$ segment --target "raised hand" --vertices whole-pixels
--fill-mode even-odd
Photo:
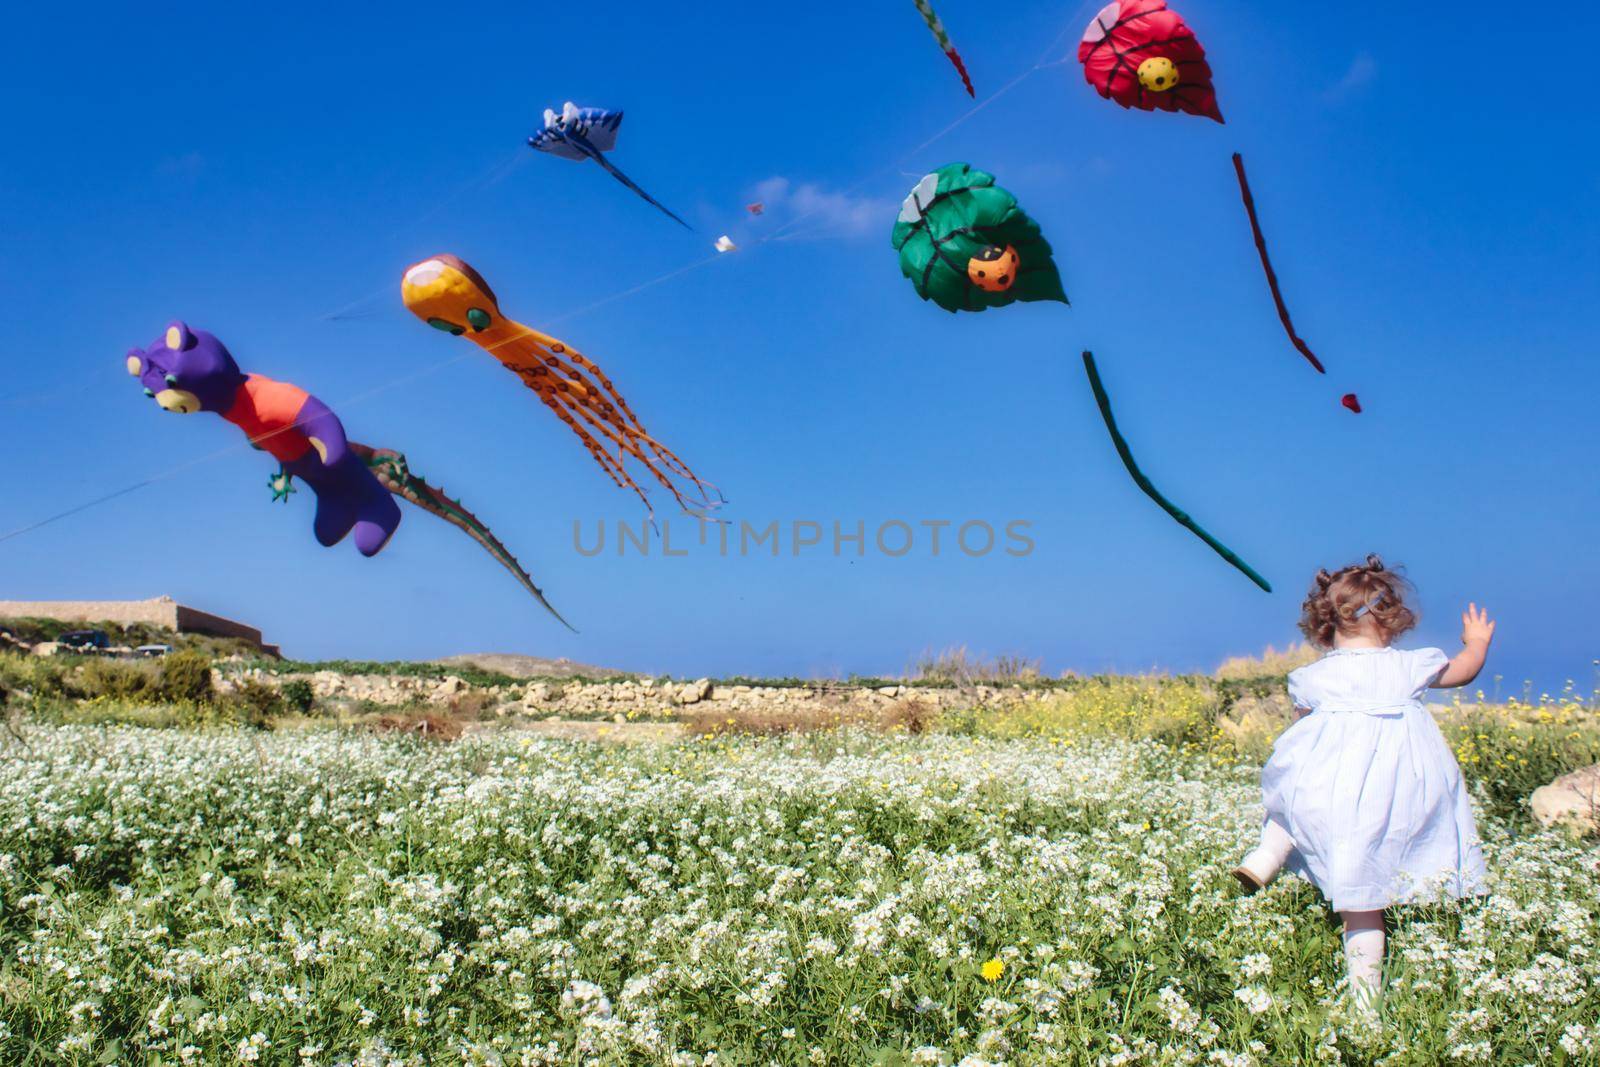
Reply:
[[[1478,608],[1475,603],[1469,603],[1469,607],[1462,617],[1463,628],[1462,633],[1462,641],[1464,645],[1480,644],[1486,647],[1490,644],[1495,630],[1495,623],[1489,619],[1485,610]]]

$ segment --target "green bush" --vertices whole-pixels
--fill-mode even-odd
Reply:
[[[1514,700],[1502,705],[1464,707],[1446,716],[1440,724],[1467,779],[1477,787],[1485,803],[1495,815],[1509,820],[1528,816],[1527,799],[1534,790],[1571,771],[1600,762],[1600,722],[1595,719],[1592,708],[1573,702],[1534,706]]]
[[[240,681],[229,695],[227,702],[229,709],[239,721],[256,728],[264,728],[270,725],[273,718],[283,713],[284,703],[280,693],[276,687],[248,677]]]
[[[197,652],[185,650],[172,653],[163,659],[159,674],[158,691],[162,698],[170,701],[200,704],[212,702],[216,698],[211,673],[211,663],[207,657]]]
[[[68,679],[70,664],[59,660],[7,653],[0,655],[0,685],[18,694],[24,694],[37,698],[61,697],[68,694]]]
[[[310,713],[315,703],[315,693],[310,683],[304,679],[295,678],[284,682],[278,690],[285,706],[291,710],[303,714]]]
[[[1221,705],[1214,685],[1206,680],[1186,678],[1097,676],[1038,700],[1019,702],[977,712],[977,732],[998,737],[1112,737],[1156,740],[1175,747],[1209,744],[1216,729],[1215,720]]]
[[[91,699],[101,697],[132,701],[148,700],[157,697],[157,679],[154,671],[142,665],[109,659],[94,659],[85,664],[74,679],[74,688],[84,697]]]

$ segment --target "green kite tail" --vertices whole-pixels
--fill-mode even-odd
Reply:
[[[577,632],[550,604],[520,564],[484,523],[457,501],[450,498],[411,471],[403,454],[389,449],[377,449],[351,441],[349,446],[367,465],[381,484],[390,492],[461,529],[474,539],[517,579],[554,617],[570,630]]]
[[[1264,591],[1269,593],[1273,590],[1268,582],[1229,548],[1218,541],[1187,514],[1162,495],[1140,469],[1115,422],[1108,396],[1100,379],[1092,353],[1086,350],[1083,354],[1084,365],[1100,412],[1121,460],[1138,487],[1174,519],[1197,536],[1221,557],[1245,575]]]

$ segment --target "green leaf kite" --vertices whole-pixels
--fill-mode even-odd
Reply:
[[[1037,225],[1020,207],[1012,194],[995,184],[994,176],[964,163],[951,163],[923,177],[905,200],[891,235],[903,275],[911,280],[919,295],[949,311],[977,311],[1021,301],[1051,300],[1068,303],[1052,251]]]

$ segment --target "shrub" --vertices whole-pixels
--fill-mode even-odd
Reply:
[[[689,733],[699,736],[749,735],[768,736],[815,733],[847,729],[901,732],[918,735],[928,732],[938,720],[938,708],[930,702],[912,696],[882,708],[861,707],[843,703],[772,709],[716,709],[702,706],[682,716],[681,720]]]
[[[93,659],[80,668],[74,681],[74,687],[83,696],[89,698],[106,698],[134,702],[147,701],[157,696],[158,686],[155,672],[142,665],[110,659]]]
[[[279,693],[285,706],[290,710],[303,714],[310,713],[315,703],[315,693],[310,683],[304,679],[295,678],[284,682],[279,688]]]
[[[1276,691],[1263,695],[1243,694],[1230,701],[1225,711],[1218,715],[1213,747],[1222,755],[1258,764],[1265,762],[1278,735],[1293,722],[1293,707],[1285,691],[1279,686]]]
[[[975,725],[978,732],[1003,737],[1115,737],[1131,739],[1147,738],[1178,746],[1214,743],[1220,699],[1211,684],[1190,678],[1104,676],[1093,678],[1069,690],[1056,692],[1043,699],[977,711]]]
[[[59,660],[22,654],[0,653],[0,685],[20,695],[26,694],[35,698],[48,698],[65,696],[68,692],[67,679],[71,669],[69,664]]]
[[[378,733],[392,733],[411,734],[431,740],[452,741],[460,737],[464,728],[462,722],[434,714],[425,713],[416,715],[386,715],[378,717],[372,724],[372,729]]]
[[[871,713],[842,706],[828,707],[807,707],[779,710],[735,710],[700,707],[681,718],[687,731],[696,736],[752,735],[766,737],[837,730],[849,726],[863,727],[871,723]]]
[[[1215,671],[1214,677],[1220,680],[1246,680],[1262,678],[1281,679],[1294,670],[1316,661],[1322,654],[1317,648],[1305,643],[1292,643],[1281,652],[1269,645],[1260,656],[1229,657]]]
[[[260,729],[269,726],[272,719],[284,711],[284,702],[278,689],[255,679],[247,678],[238,682],[227,700],[238,721]]]
[[[210,659],[197,652],[185,650],[172,653],[163,659],[159,673],[158,690],[162,698],[170,701],[203,704],[214,700],[215,692],[212,680]]]
[[[1034,682],[1040,679],[1040,664],[1038,660],[1012,655],[1002,655],[991,658],[971,654],[965,646],[946,649],[937,653],[925,653],[919,658],[913,673],[913,680],[955,685],[976,684],[1008,684]]]
[[[452,718],[464,720],[477,720],[487,717],[487,713],[497,702],[494,694],[480,690],[470,689],[451,698],[447,705],[449,713]]]
[[[1505,818],[1526,818],[1528,797],[1536,789],[1569,772],[1600,762],[1600,724],[1591,708],[1570,700],[1536,705],[1516,700],[1498,705],[1459,706],[1442,716],[1440,724],[1467,779],[1476,785],[1482,799],[1495,815]]]
[[[939,715],[937,705],[913,696],[898,700],[881,714],[879,724],[881,728],[889,730],[903,730],[912,735],[920,735],[929,731],[938,723]]]

